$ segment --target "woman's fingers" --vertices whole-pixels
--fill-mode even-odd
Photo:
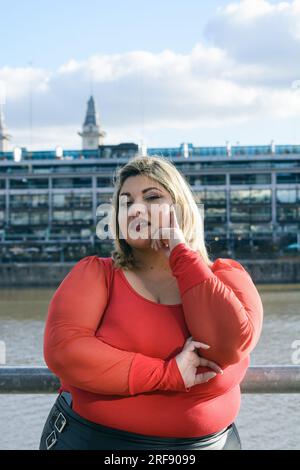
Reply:
[[[155,250],[159,249],[161,247],[160,240],[156,239],[158,240],[152,240],[151,243],[151,247]]]
[[[155,250],[156,250],[160,249],[162,245],[160,240],[156,240],[154,243]]]
[[[185,344],[185,348],[189,351],[194,351],[196,347],[197,348],[209,349],[210,347],[210,346],[204,343],[196,341],[190,340],[190,338],[189,337],[187,341]]]
[[[218,373],[219,373],[223,374],[223,370],[217,364],[212,361],[206,359],[202,357],[199,357],[199,365],[209,367]]]
[[[158,250],[158,249],[162,248],[163,243],[161,238],[159,238],[163,235],[160,232],[162,231],[159,229],[152,234],[151,246],[154,250]]]
[[[210,380],[214,378],[217,374],[218,373],[212,372],[204,372],[206,373],[201,373],[196,375],[195,378],[195,385],[208,382]]]
[[[193,342],[195,346],[196,347],[200,348],[209,349],[210,347],[210,346],[204,343],[196,341],[193,341]]]
[[[173,228],[179,228],[179,224],[178,223],[176,214],[174,206],[172,205],[170,208],[170,226]]]

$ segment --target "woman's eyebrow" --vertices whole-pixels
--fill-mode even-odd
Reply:
[[[143,190],[142,189],[142,193],[144,193],[152,189],[155,189],[161,192],[162,192],[159,188],[155,187],[151,187],[147,188]],[[131,194],[127,192],[123,192],[119,195],[121,196],[122,195],[126,195],[130,196]]]

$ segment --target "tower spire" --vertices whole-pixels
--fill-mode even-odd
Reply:
[[[4,115],[1,103],[0,104],[0,152],[4,152],[8,151],[8,141],[9,141],[11,136],[9,135],[5,126]]]
[[[98,149],[99,145],[103,145],[103,140],[106,134],[100,127],[100,123],[93,96],[91,96],[88,101],[87,106],[87,110],[82,130],[83,131],[78,133],[82,138],[82,146],[83,150]]]

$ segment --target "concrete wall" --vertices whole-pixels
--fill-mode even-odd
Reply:
[[[25,286],[32,287],[38,286],[49,287],[57,287],[71,269],[74,263],[54,263],[50,264],[44,263],[36,263],[32,264],[24,263],[18,263],[14,264],[0,264],[0,287],[21,287]],[[250,274],[255,283],[300,283],[300,259],[296,260],[258,260],[254,261],[238,260]]]
[[[36,287],[40,286],[47,287],[57,287],[59,284],[71,269],[74,263],[53,263],[49,264],[45,263],[18,263],[14,264],[0,264],[0,287]]]

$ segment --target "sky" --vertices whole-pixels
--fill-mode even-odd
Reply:
[[[81,148],[81,139],[78,134],[82,127],[88,98],[92,93],[95,99],[102,127],[106,133],[105,143],[142,142],[149,147],[178,147],[183,141],[199,146],[224,145],[226,141],[242,145],[268,145],[273,138],[277,144],[300,144],[300,0],[281,1],[259,0],[154,0],[150,2],[138,0],[25,0],[0,1],[0,100],[4,110],[6,125],[11,136],[10,147],[21,146],[30,149],[52,149],[59,145],[71,149]]]

